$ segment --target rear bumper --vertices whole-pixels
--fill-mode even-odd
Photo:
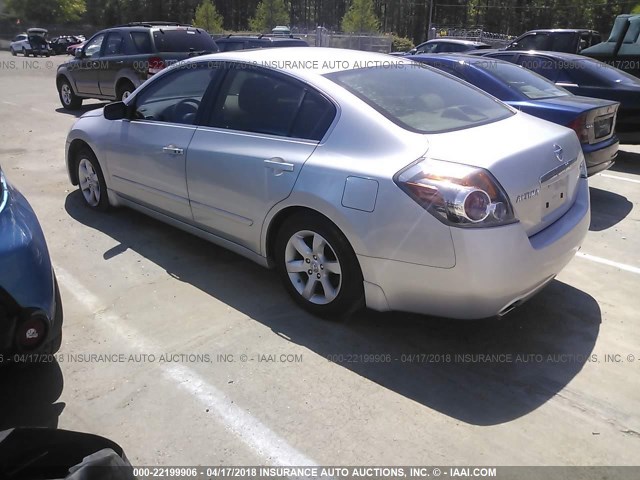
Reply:
[[[504,314],[537,292],[555,277],[574,256],[586,236],[590,221],[590,212],[588,184],[586,179],[581,179],[576,201],[569,211],[547,228],[529,238],[521,225],[517,224],[494,228],[469,230],[451,228],[456,258],[455,267],[448,269],[431,267],[386,259],[358,256],[365,281],[366,305],[375,310],[397,310],[462,319],[478,319]]]
[[[583,144],[582,146],[586,162],[588,175],[590,176],[607,169],[613,165],[618,154],[619,146],[619,141],[616,135],[605,141],[594,144]]]

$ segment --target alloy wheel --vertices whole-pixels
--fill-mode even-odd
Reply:
[[[287,243],[284,257],[285,267],[290,281],[299,294],[308,301],[317,305],[325,305],[331,303],[338,295],[342,286],[342,272],[340,263],[333,248],[326,239],[317,233],[309,230],[301,230],[291,236]]]

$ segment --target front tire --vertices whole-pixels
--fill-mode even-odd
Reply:
[[[82,98],[78,97],[74,92],[68,80],[65,78],[59,82],[58,88],[60,101],[65,109],[71,110],[75,110],[79,109],[82,105]]]
[[[93,210],[104,211],[108,210],[109,204],[107,188],[103,173],[97,159],[92,151],[87,148],[83,148],[78,153],[76,157],[76,167],[78,182],[78,186],[84,202],[85,206]]]
[[[11,46],[10,51],[12,56],[16,56],[17,54],[13,48]]]
[[[315,315],[332,320],[342,320],[363,306],[364,293],[362,273],[355,254],[347,239],[335,225],[323,216],[312,213],[301,213],[288,218],[278,232],[275,245],[275,255],[278,272],[285,287],[294,300],[306,310]]]

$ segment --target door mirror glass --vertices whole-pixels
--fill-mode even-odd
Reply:
[[[76,48],[74,52],[75,58],[81,59],[82,57],[83,59],[83,50],[80,48]]]
[[[109,120],[119,120],[127,118],[128,109],[126,104],[120,101],[111,103],[105,106],[103,112],[105,118]]]

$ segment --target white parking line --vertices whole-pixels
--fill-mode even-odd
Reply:
[[[607,174],[602,173],[602,174],[598,175],[602,177],[608,178],[625,181],[635,183],[639,183],[640,185],[640,180],[623,177]]]
[[[575,256],[598,263],[610,266],[626,271],[637,274],[640,274],[640,268],[625,264],[613,261],[603,258],[581,252],[578,252]]]
[[[1,103],[13,106],[18,107],[19,105],[15,103],[6,101],[4,101]]]
[[[219,421],[255,453],[265,458],[267,463],[279,466],[318,466],[315,462],[290,445],[281,437],[272,431],[257,419],[235,404],[223,393],[191,369],[181,364],[159,364],[155,366],[160,369],[164,377],[194,397],[212,412],[216,413]],[[55,266],[58,280],[73,297],[103,323],[107,323],[111,329],[128,343],[129,347],[144,353],[164,350],[156,347],[114,313],[107,311],[98,298],[82,285],[82,283],[60,266]]]

